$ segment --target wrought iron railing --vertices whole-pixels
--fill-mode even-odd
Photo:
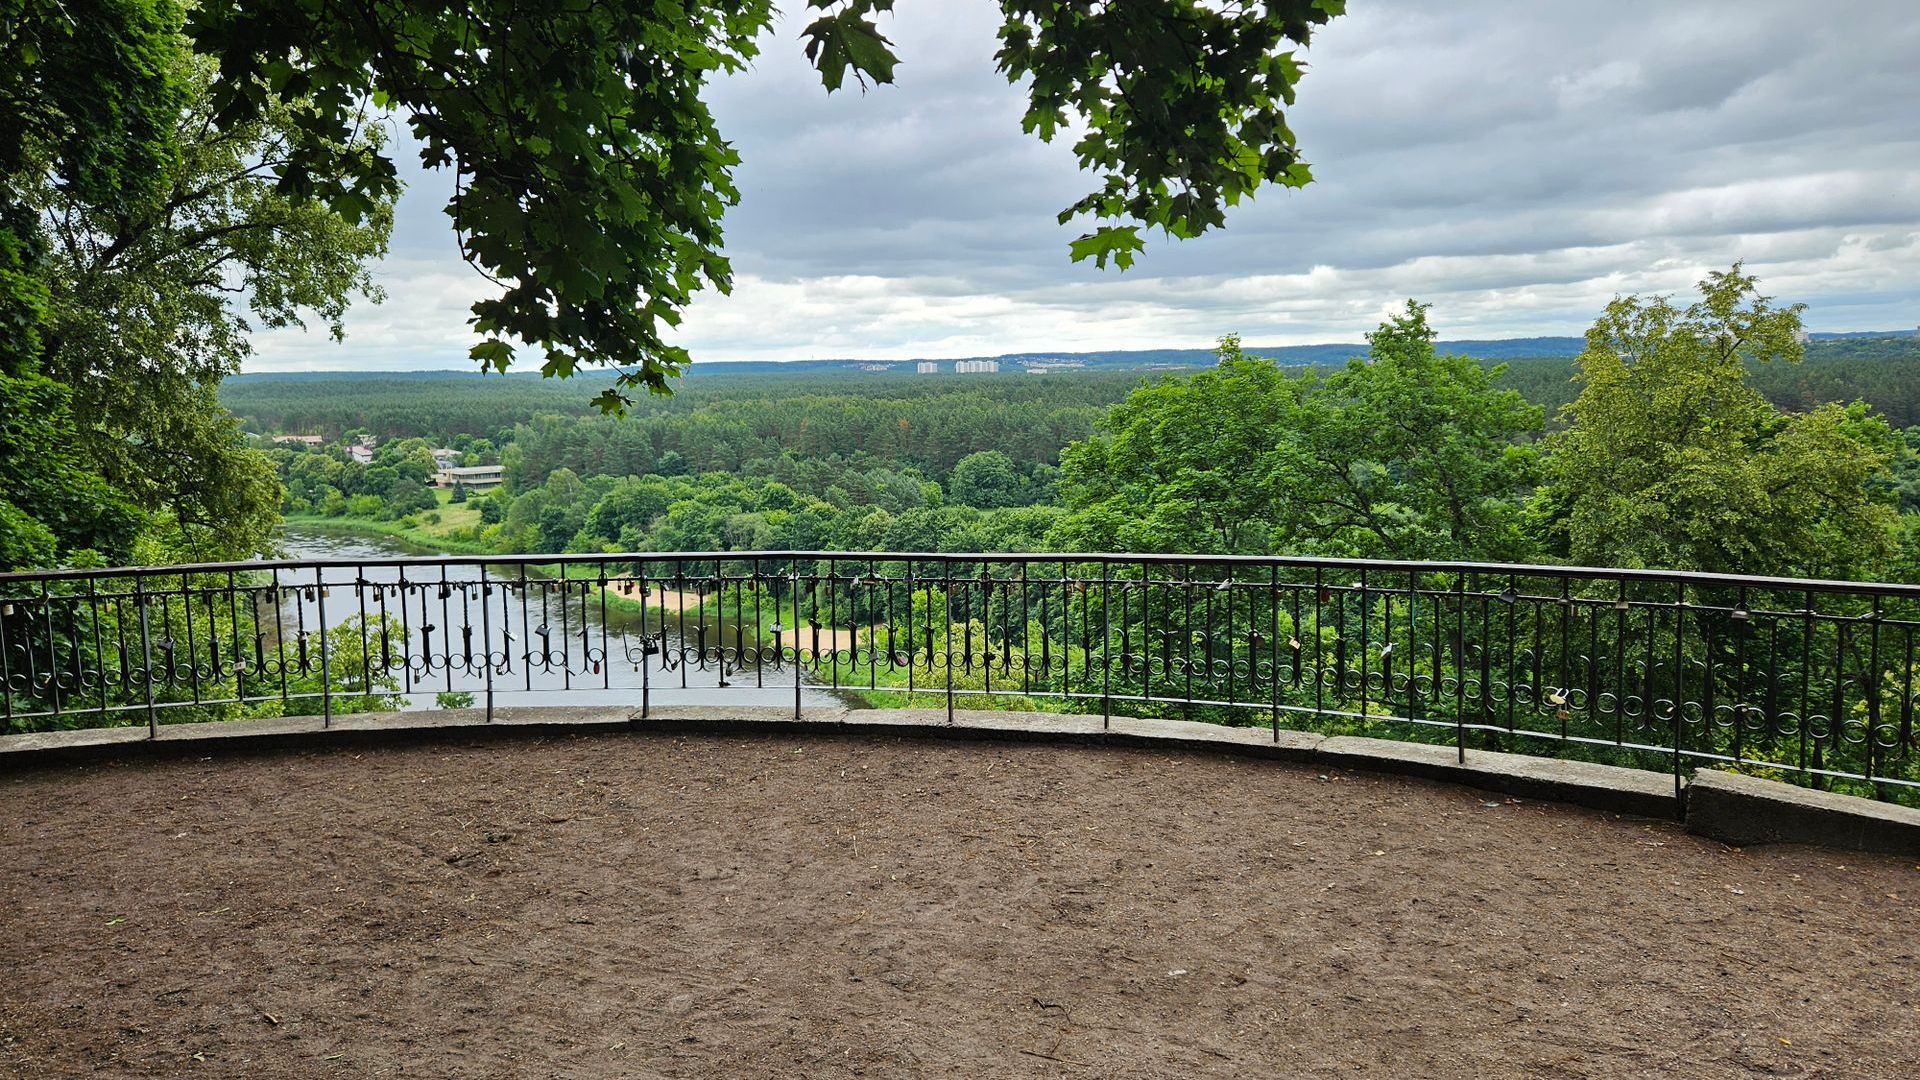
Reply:
[[[449,704],[628,703],[642,714],[672,702],[780,704],[799,713],[849,695],[871,702],[1155,715],[1353,732],[1671,768],[1721,762],[1909,802],[1920,796],[1920,762],[1913,722],[1920,587],[1610,569],[1258,557],[739,552],[269,562],[0,574],[0,652],[5,732],[140,724],[155,736],[165,724],[305,712],[327,723],[342,712]]]

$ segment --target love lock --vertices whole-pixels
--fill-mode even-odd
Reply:
[[[1549,693],[1546,698],[1548,703],[1556,706],[1556,719],[1560,721],[1567,721],[1572,717],[1568,706],[1569,698],[1565,693],[1556,690]]]

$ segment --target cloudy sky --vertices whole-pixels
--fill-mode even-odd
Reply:
[[[908,0],[885,27],[902,59],[895,86],[825,95],[801,54],[797,19],[782,20],[753,70],[720,83],[711,96],[723,133],[740,148],[742,201],[726,225],[737,288],[696,302],[680,336],[698,360],[955,357],[1025,351],[1204,346],[1228,331],[1263,345],[1355,340],[1407,296],[1430,302],[1443,338],[1579,334],[1613,294],[1685,290],[1706,271],[1742,258],[1776,297],[1807,303],[1811,330],[1892,329],[1920,324],[1920,24],[1910,0],[1643,2],[1357,0],[1313,41],[1292,122],[1318,181],[1302,191],[1271,189],[1229,214],[1227,230],[1187,242],[1151,241],[1143,261],[1124,274],[1069,263],[1066,243],[1082,229],[1054,225],[1056,211],[1090,188],[1064,142],[1049,147],[1019,133],[1023,96],[992,70],[996,5],[986,0]],[[413,171],[381,278],[391,299],[354,311],[345,344],[294,331],[260,335],[248,370],[466,368],[467,308],[489,285],[459,260],[443,206],[451,179]]]

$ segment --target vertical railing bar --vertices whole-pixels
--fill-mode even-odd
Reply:
[[[906,640],[904,652],[907,658],[906,670],[907,680],[907,705],[912,708],[915,698],[916,664],[913,636],[914,627],[912,619],[914,596],[914,561],[910,554],[903,559],[906,602]]]
[[[1368,573],[1362,568],[1359,581],[1360,621],[1360,647],[1361,667],[1359,684],[1361,697],[1360,709],[1363,725],[1370,719],[1370,695],[1369,676],[1371,669],[1371,639],[1370,635],[1371,613],[1371,600]]]
[[[762,580],[761,558],[754,557],[751,568],[754,598],[754,615],[753,622],[755,637],[754,653],[755,659],[756,688],[764,688],[764,672],[765,650],[762,635],[765,631],[762,609]]]
[[[134,587],[135,606],[139,616],[140,636],[143,660],[142,678],[149,731],[149,739],[157,739],[157,713],[154,698],[150,621],[144,575],[136,575]]]
[[[1746,649],[1747,627],[1751,614],[1747,589],[1743,586],[1738,591],[1735,613],[1731,616],[1734,652],[1734,700],[1731,712],[1732,720],[1732,752],[1735,762],[1745,761],[1745,718],[1748,705]]]
[[[1314,575],[1314,629],[1313,633],[1315,648],[1314,683],[1315,709],[1317,716],[1325,713],[1325,676],[1324,638],[1322,632],[1323,606],[1327,597],[1323,568],[1316,564]]]
[[[1685,695],[1684,646],[1686,615],[1686,596],[1684,583],[1675,581],[1673,650],[1672,654],[1673,704],[1674,716],[1672,733],[1673,753],[1672,761],[1676,796],[1676,801],[1683,799],[1682,758],[1684,751],[1684,719]]]
[[[240,636],[240,622],[237,611],[237,573],[229,570],[227,589],[229,624],[229,640],[232,666],[235,676],[235,700],[243,704],[247,697],[245,687],[246,674],[245,659],[241,651]],[[98,657],[98,632],[96,611],[96,639],[95,650]],[[92,593],[92,583],[90,579],[88,592]]]
[[[828,642],[831,657],[829,683],[831,690],[837,693],[840,689],[840,663],[838,608],[839,576],[837,559],[829,558],[827,570],[827,586],[829,609],[827,622]]]
[[[14,726],[12,648],[9,642],[8,625],[15,613],[17,600],[13,594],[0,595],[0,732],[11,733]],[[106,679],[104,662],[102,662],[101,690],[102,694],[101,713],[106,711]],[[124,615],[115,620],[124,638]],[[119,676],[124,683],[125,673],[123,669]]]
[[[572,661],[571,654],[571,614],[570,601],[571,583],[570,572],[572,564],[563,562],[558,565],[558,595],[561,625],[560,636],[563,643],[560,661],[563,690],[571,690]],[[546,608],[546,601],[543,595],[543,621],[549,618]],[[583,592],[583,618],[584,614],[584,596]]]
[[[1235,690],[1234,637],[1233,632],[1235,568],[1230,565],[1225,569],[1227,574],[1225,595],[1227,607],[1225,621],[1227,653],[1227,683],[1225,700],[1237,703],[1238,699]],[[1209,618],[1209,641],[1211,641],[1212,618]]]
[[[332,716],[332,686],[329,639],[325,600],[326,594],[322,570],[315,567],[315,590],[319,628],[319,642],[321,665],[321,678],[323,705],[323,728],[330,728]]]
[[[1408,718],[1417,722],[1424,719],[1424,702],[1417,683],[1419,650],[1418,635],[1418,575],[1416,571],[1408,570],[1407,606],[1405,622],[1408,646],[1405,659],[1406,692],[1405,697]],[[1383,663],[1383,676],[1384,690],[1390,702],[1394,693],[1391,663]],[[1392,635],[1388,636],[1389,646],[1393,644]]]
[[[173,634],[171,595],[172,590],[163,585],[160,591],[155,593],[161,605],[162,625],[161,647],[166,662],[165,675],[165,685],[170,692],[178,690],[177,669],[174,661],[175,645]],[[43,596],[46,587],[43,582]]]
[[[188,681],[192,702],[197,705],[202,701],[201,684],[197,651],[197,640],[194,630],[194,608],[190,574],[183,572],[180,576],[180,595],[183,616],[185,620],[186,650]],[[48,605],[48,625],[50,648],[52,640],[51,605]]]
[[[96,579],[88,577],[87,587],[91,617],[95,662],[99,670],[100,707],[99,712],[103,723],[108,710],[108,683],[104,647],[101,636],[100,598]],[[10,681],[0,681],[0,699],[6,700],[6,722],[0,724],[0,730],[11,730]],[[0,659],[7,655],[4,630],[6,620],[0,617]],[[5,680],[5,671],[0,669],[0,680]],[[235,624],[235,634],[239,630],[236,617]],[[4,660],[0,660],[0,667],[4,667]],[[117,617],[116,624],[123,620]],[[240,696],[244,700],[244,692]]]
[[[274,619],[274,636],[277,659],[280,695],[283,706],[288,700],[289,690],[284,630],[283,591],[281,584],[280,570],[277,566],[271,572],[271,591]]]
[[[1269,587],[1268,592],[1270,612],[1269,656],[1270,670],[1270,724],[1273,742],[1279,742],[1281,693],[1280,662],[1280,626],[1281,596],[1279,586],[1279,562],[1269,562]]]
[[[1845,743],[1845,671],[1851,620],[1845,614],[1836,614],[1832,619],[1836,630],[1830,715],[1831,731],[1835,759],[1830,766],[1836,769],[1842,768],[1841,757]]]
[[[1570,645],[1571,622],[1573,609],[1570,577],[1561,576],[1561,640],[1559,672],[1557,694],[1564,700],[1556,704],[1555,713],[1560,726],[1560,736],[1563,742],[1569,737],[1573,686]]]
[[[1815,624],[1811,590],[1802,595],[1801,675],[1798,765],[1803,774],[1808,768],[1809,740],[1812,715],[1811,694],[1811,667],[1812,643]]]
[[[1515,680],[1517,659],[1519,602],[1516,575],[1508,573],[1505,596],[1514,598],[1505,603],[1507,624],[1506,635],[1507,652],[1505,668],[1508,685],[1506,696],[1506,726],[1510,735],[1517,727],[1516,715],[1519,692],[1519,688]],[[1518,743],[1510,740],[1506,749],[1511,750]]]
[[[800,586],[800,560],[796,559],[793,564],[792,589],[793,624],[794,678],[794,719],[800,721],[802,714],[802,674],[801,651],[802,639],[799,628],[801,619],[799,594]]]
[[[1457,761],[1463,765],[1466,761],[1466,734],[1465,715],[1466,685],[1469,668],[1466,637],[1468,618],[1468,586],[1471,575],[1463,572],[1457,576],[1457,633],[1454,652],[1455,676],[1455,726]],[[1484,683],[1481,688],[1484,694]]]
[[[387,599],[390,588],[398,595],[404,613],[405,596],[397,591],[399,586],[375,581],[370,583],[377,609],[378,637],[381,644],[379,665],[384,678],[390,678],[393,665],[392,640]],[[369,678],[373,667],[366,607],[366,585],[356,584],[357,603],[361,617],[361,633]],[[401,683],[403,690],[409,685],[410,661],[407,642],[401,641],[402,676]],[[365,579],[367,566],[356,568],[356,579]],[[404,570],[396,570],[396,580],[404,577]]]
[[[493,588],[486,565],[475,563],[482,624],[482,655],[485,702],[484,706],[483,723],[490,724],[494,721],[495,709],[495,689],[494,680],[496,672],[492,636],[491,605],[489,601]],[[503,641],[501,651],[501,663],[505,662],[507,646]]]
[[[1878,734],[1882,703],[1880,694],[1881,670],[1881,621],[1883,617],[1883,595],[1876,590],[1872,596],[1869,661],[1864,687],[1865,703],[1865,726],[1863,742],[1866,782],[1876,798],[1886,798],[1887,794],[1875,780],[1876,759],[1879,755]]]
[[[441,562],[438,567],[440,574],[436,592],[443,608],[439,629],[442,641],[443,669],[445,674],[444,691],[450,695],[453,691],[453,657],[451,649],[453,632],[451,620],[451,599],[453,583],[449,576],[450,563]],[[369,682],[366,686],[370,693],[372,688]],[[431,673],[431,657],[428,664]],[[360,591],[356,583],[356,592]]]
[[[1626,680],[1628,641],[1627,632],[1628,617],[1631,607],[1627,578],[1618,578],[1615,604],[1616,628],[1614,651],[1615,655],[1614,685],[1615,701],[1614,714],[1616,743],[1624,742],[1624,730],[1626,715]]]
[[[531,641],[534,636],[527,596],[527,563],[523,560],[516,562],[517,574],[516,582],[522,617],[519,625],[522,631],[523,665],[523,690],[531,692],[531,676],[533,668],[531,645]]]
[[[1193,685],[1194,666],[1192,653],[1194,640],[1193,621],[1193,589],[1196,566],[1189,561],[1180,566],[1180,577],[1182,604],[1182,656],[1185,668],[1185,681],[1182,719],[1191,718],[1191,703],[1195,697]]]
[[[1111,557],[1103,555],[1100,560],[1102,600],[1101,691],[1102,705],[1102,729],[1107,730],[1111,728],[1112,710],[1111,683],[1113,658],[1111,634],[1112,624],[1111,595]]]
[[[946,630],[946,646],[944,653],[946,672],[946,705],[948,726],[955,723],[955,694],[953,664],[953,643],[951,639],[953,594],[954,581],[952,556],[942,556],[944,576],[943,605]],[[968,647],[970,650],[970,636],[971,618],[968,622]]]

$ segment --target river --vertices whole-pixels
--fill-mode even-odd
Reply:
[[[664,643],[658,623],[647,626],[665,648],[648,652],[637,618],[611,613],[603,620],[596,604],[514,596],[500,588],[488,599],[475,590],[454,590],[451,597],[429,596],[425,589],[411,601],[391,592],[384,603],[391,614],[405,601],[412,613],[408,663],[393,667],[408,709],[434,708],[440,693],[472,693],[481,705],[491,681],[496,705],[641,706],[643,691],[650,706],[720,705],[794,707],[795,689],[792,665],[725,672],[717,664],[692,662],[669,626]],[[401,570],[390,561],[422,553],[386,538],[286,528],[279,537],[288,560],[356,560],[369,565],[326,569],[318,582],[328,586],[324,625],[334,627],[381,607],[377,590],[357,588],[357,580],[373,584],[398,584]],[[803,681],[799,691],[801,708],[835,708],[841,703],[831,692]],[[484,651],[489,641],[496,656],[490,679],[486,663],[462,663],[462,656]],[[321,625],[319,604],[305,604],[298,614],[309,631]],[[454,574],[472,579],[473,565],[454,567]],[[300,585],[315,581],[311,572],[297,576]],[[489,581],[511,580],[489,571]]]

